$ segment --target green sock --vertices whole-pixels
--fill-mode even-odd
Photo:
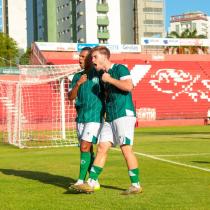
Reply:
[[[85,180],[86,175],[90,164],[91,156],[90,152],[81,152],[80,157],[80,170],[79,179],[81,180]]]
[[[99,175],[100,175],[101,171],[102,173],[103,168],[93,165],[91,168],[90,173],[89,179],[90,178],[94,180],[97,180]]]
[[[88,170],[89,174],[90,172],[91,168],[95,159],[95,157],[94,152],[91,152],[91,158],[89,167]]]
[[[138,168],[134,168],[136,169],[129,170],[129,174],[130,178],[132,184],[137,183],[139,183],[139,169]]]

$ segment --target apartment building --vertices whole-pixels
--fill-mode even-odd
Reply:
[[[128,43],[132,44],[134,41],[133,36],[134,38],[133,23],[133,1],[119,0],[111,1],[113,0],[77,0],[76,9],[77,18],[76,20],[77,42],[98,43],[108,43],[112,44],[123,43]]]
[[[164,0],[134,0],[134,6],[135,22],[134,26],[135,36],[135,41],[136,43],[140,43],[140,38],[143,37],[164,37],[165,35],[165,4]]]
[[[196,11],[194,12],[190,12],[178,15],[172,16],[171,15],[170,22],[170,31],[175,31],[179,34],[180,34],[187,29],[188,29],[191,31],[197,30],[197,34],[199,35],[203,35],[209,38],[210,38],[210,17],[206,16],[208,15],[200,11]]]

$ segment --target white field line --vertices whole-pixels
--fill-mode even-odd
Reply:
[[[172,164],[182,166],[189,168],[191,168],[203,171],[210,172],[210,169],[200,167],[187,164],[181,163],[174,161],[169,160],[161,158],[155,156],[142,153],[137,152],[133,152],[137,155],[140,156],[142,156],[156,160],[163,161],[161,162],[166,162]],[[121,151],[121,150],[116,148],[112,148],[112,150]]]
[[[182,157],[187,156],[197,156],[210,155],[210,153],[190,153],[186,154],[179,154],[165,155],[155,155],[155,157],[181,157],[184,156]]]

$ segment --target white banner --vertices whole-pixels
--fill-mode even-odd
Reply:
[[[114,52],[118,53],[122,52],[120,51],[121,47],[120,44],[100,44],[100,46],[105,46],[111,51],[109,52]]]
[[[100,44],[107,47],[110,51],[111,52],[119,53],[124,52],[137,53],[141,52],[141,47],[140,45],[130,44]]]
[[[67,43],[51,42],[35,42],[35,43],[39,49],[39,50],[44,51],[77,51],[77,43]]]
[[[190,39],[184,38],[186,39],[168,38],[147,38],[143,37],[142,39],[141,37],[141,45],[146,46],[146,45],[157,46],[203,46],[210,47],[210,39]]]
[[[84,47],[93,47],[99,45],[99,44],[78,43],[65,43],[47,42],[35,42],[35,43],[39,50],[44,51],[79,51]],[[127,52],[136,53],[141,52],[141,47],[140,45],[130,44],[100,44],[104,46],[105,46],[112,52],[116,53]]]
[[[133,53],[131,52],[136,53],[141,52],[141,46],[140,45],[128,44],[122,44],[121,47],[121,52],[130,52]]]
[[[137,119],[140,120],[156,120],[156,109],[154,108],[138,108],[140,109],[136,109]]]

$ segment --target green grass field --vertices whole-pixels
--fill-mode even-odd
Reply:
[[[69,183],[74,182],[77,177],[79,168],[79,151],[78,147],[37,149],[20,149],[0,143],[0,210],[23,210],[27,209],[60,210],[71,209],[94,210],[143,209],[148,210],[152,209],[165,210],[179,210],[183,209],[190,210],[210,210],[210,126],[193,126],[191,127],[140,128],[136,130],[134,151],[135,151],[139,161],[141,172],[141,180],[144,191],[141,195],[123,196],[119,193],[130,185],[125,164],[120,151],[116,150],[110,150],[108,160],[103,172],[100,177],[101,190],[93,194],[77,194],[67,191],[67,187]]]

